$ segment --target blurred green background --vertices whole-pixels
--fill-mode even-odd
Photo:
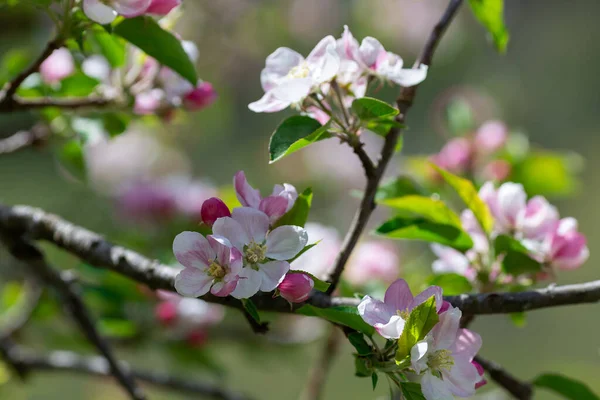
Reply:
[[[357,38],[374,35],[390,50],[399,54],[411,64],[446,4],[440,0],[296,0],[292,1],[228,0],[219,1],[187,0],[178,30],[184,38],[195,41],[200,49],[199,76],[213,83],[220,97],[212,107],[161,127],[144,128],[187,155],[193,175],[226,186],[235,172],[244,168],[251,182],[264,189],[284,180],[301,188],[312,185],[316,196],[311,220],[336,226],[342,233],[348,227],[356,200],[347,198],[350,189],[361,189],[362,179],[357,160],[332,154],[329,147],[317,154],[328,157],[327,163],[319,164],[307,149],[269,167],[267,145],[271,133],[285,113],[254,115],[246,105],[262,95],[258,78],[266,56],[279,46],[288,46],[305,54],[325,35],[339,36],[347,23]],[[597,148],[600,129],[598,81],[600,26],[597,22],[600,6],[596,1],[565,2],[556,0],[523,2],[511,0],[506,1],[506,22],[511,35],[507,55],[498,55],[487,41],[483,29],[464,8],[441,44],[426,82],[420,87],[416,104],[409,114],[404,150],[406,154],[434,153],[445,143],[439,124],[440,105],[452,92],[474,95],[484,117],[500,118],[512,128],[529,133],[531,141],[550,149],[568,149],[580,153],[586,160],[583,182],[576,196],[555,201],[563,215],[578,218],[581,231],[588,235],[591,258],[581,269],[559,275],[559,284],[598,279],[595,250],[600,246],[600,215],[593,200],[599,194]],[[583,380],[600,393],[600,340],[597,304],[530,312],[525,326],[517,329],[506,316],[479,317],[471,327],[482,335],[484,344],[481,354],[500,363],[522,379],[534,378],[538,373],[555,371]],[[115,222],[112,202],[82,183],[71,181],[60,169],[50,148],[0,156],[0,201],[7,204],[28,204],[43,208],[111,238],[122,237],[121,225]],[[237,327],[242,344],[215,333],[208,346],[210,353],[226,370],[225,384],[261,399],[297,398],[322,345],[318,342],[303,346],[273,345],[263,338],[253,338],[235,311],[229,311],[226,323]],[[17,380],[6,381],[0,370],[0,399],[124,399],[121,389],[107,379],[48,373],[33,374],[25,385]],[[35,13],[2,11],[0,18],[0,59],[10,48],[26,46],[35,52],[42,48],[52,29],[47,20]],[[369,380],[354,377],[350,346],[345,344],[334,363],[326,386],[325,399],[376,398],[388,393],[384,380],[374,394]],[[118,354],[137,365],[210,380],[212,375],[192,360],[181,362],[146,341],[118,345]],[[70,347],[69,334],[80,341],[79,333],[64,318],[57,321],[40,321],[25,330],[20,341],[41,349]],[[31,125],[34,116],[24,113],[0,115],[0,138]],[[65,268],[78,266],[74,259],[48,248],[50,258]],[[152,399],[193,398],[151,389]],[[355,175],[354,180],[331,175],[333,163],[344,177]],[[61,340],[46,335],[55,329],[65,333]],[[540,391],[535,399],[556,398]],[[398,172],[399,164],[394,164],[388,174]],[[5,253],[0,253],[0,262],[9,262]],[[75,348],[92,351],[87,345]],[[385,93],[392,99],[393,90]]]

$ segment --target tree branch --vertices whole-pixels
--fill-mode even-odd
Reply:
[[[84,374],[99,376],[110,376],[111,372],[109,364],[104,357],[86,357],[70,351],[54,351],[47,354],[38,354],[20,346],[14,345],[8,349],[8,355],[13,363],[31,371],[54,371]],[[206,382],[200,382],[195,378],[190,380],[158,372],[137,370],[130,368],[125,362],[119,362],[121,368],[127,371],[138,380],[184,393],[192,394],[214,399],[225,400],[250,400],[247,396],[230,391],[217,385]]]
[[[329,280],[331,284],[328,290],[328,294],[333,293],[340,279],[346,264],[364,229],[372,213],[376,206],[375,199],[376,192],[389,162],[394,154],[396,145],[402,132],[400,128],[394,127],[387,133],[375,172],[368,178],[363,198],[342,245],[342,248],[334,264],[335,266]],[[444,33],[461,5],[463,0],[451,0],[444,14],[431,33],[422,53],[415,63],[413,68],[418,68],[422,65],[431,66],[433,54]],[[397,123],[404,124],[407,111],[411,107],[416,94],[417,86],[403,88],[396,102],[400,112],[396,118]]]
[[[50,134],[49,128],[41,124],[38,124],[33,126],[30,130],[19,131],[6,138],[0,139],[0,154],[6,154],[18,151],[30,146],[36,146],[44,142]]]
[[[59,273],[47,263],[42,253],[38,248],[24,240],[21,234],[12,232],[6,229],[0,229],[0,238],[14,257],[23,262],[47,284],[55,289],[79,326],[87,338],[107,360],[113,375],[134,400],[145,400],[146,397],[127,371],[123,370],[115,358],[109,345],[97,332],[94,321],[78,293],[72,282],[63,279]]]
[[[533,393],[532,386],[528,383],[522,382],[507,372],[499,365],[492,361],[486,360],[477,355],[474,360],[482,366],[486,371],[491,379],[501,386],[511,394],[518,400],[531,400]]]
[[[13,95],[11,102],[0,102],[0,112],[10,112],[22,110],[29,110],[50,107],[56,107],[64,109],[76,109],[92,107],[101,107],[113,104],[114,100],[113,99],[101,97],[96,95],[85,97],[61,98],[39,97],[41,98],[21,98]]]

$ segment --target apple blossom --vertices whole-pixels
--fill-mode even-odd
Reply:
[[[564,218],[555,223],[555,228],[547,237],[542,245],[545,262],[549,263],[551,267],[567,270],[575,269],[581,266],[589,257],[589,250],[587,246],[587,241],[584,235],[578,232],[578,222],[573,218]]]
[[[234,290],[238,282],[242,268],[242,255],[237,249],[232,248],[231,244],[226,238],[215,235],[203,236],[196,232],[185,231],[177,235],[173,243],[173,251],[177,260],[185,267],[175,278],[175,288],[181,295],[191,297],[199,297],[210,291],[213,295],[223,297],[232,294],[235,298]]]
[[[433,272],[437,274],[450,273],[455,273],[466,277],[471,280],[475,279],[476,275],[476,271],[471,264],[472,261],[464,254],[450,247],[437,244],[432,244],[431,249],[438,258],[438,259],[433,262],[432,267]]]
[[[400,271],[400,262],[397,250],[390,242],[363,242],[357,246],[346,266],[344,272],[344,276],[347,281],[353,285],[358,286],[362,286],[371,281],[379,281],[388,284],[397,279]]]
[[[461,137],[450,140],[440,151],[440,152],[432,157],[432,161],[441,168],[448,170],[454,173],[464,173],[469,167],[472,160],[473,152],[472,146],[469,140]]]
[[[204,201],[201,207],[201,218],[202,222],[208,226],[212,227],[214,223],[218,218],[225,217],[230,217],[231,213],[229,209],[225,203],[221,199],[213,197]]]
[[[522,234],[525,238],[534,239],[542,239],[549,234],[559,219],[559,215],[557,209],[553,206],[542,196],[535,196],[528,201],[525,208],[521,209],[517,216],[516,227]]]
[[[291,303],[299,303],[307,300],[314,286],[314,282],[312,278],[306,274],[302,273],[288,273],[278,286],[277,289],[281,297],[282,297]]]
[[[101,24],[110,24],[119,14],[128,18],[135,17],[144,14],[152,2],[152,0],[83,0],[83,11],[92,20]]]
[[[292,105],[301,104],[307,96],[318,91],[322,84],[329,81],[338,73],[340,61],[336,48],[336,42],[333,36],[327,36],[318,43],[306,59],[301,55],[292,49],[281,47],[267,57],[265,67],[261,73],[261,84],[265,93],[261,99],[249,104],[249,109],[255,112],[274,112],[282,110]]]
[[[358,311],[363,320],[374,327],[381,336],[388,339],[399,338],[401,335],[405,324],[405,320],[412,309],[426,301],[430,296],[435,296],[436,310],[440,310],[443,302],[442,295],[442,288],[433,285],[417,295],[414,298],[406,281],[402,279],[398,279],[390,285],[385,294],[383,302],[372,298],[368,295],[364,297],[358,306]]]
[[[297,190],[292,185],[285,183],[282,185],[275,185],[272,194],[264,198],[261,197],[260,192],[248,184],[244,171],[238,171],[234,177],[234,188],[238,199],[244,207],[250,207],[261,211],[267,215],[271,223],[274,223],[292,208],[298,196]]]
[[[417,69],[403,69],[403,62],[402,58],[392,52],[387,52],[381,43],[376,39],[372,37],[365,37],[360,45],[354,37],[347,26],[345,26],[341,41],[342,54],[349,60],[355,61],[363,71],[368,74],[377,76],[403,86],[413,86],[419,84],[426,78],[427,72],[427,65],[421,64]]]
[[[481,377],[476,366],[471,362],[481,347],[481,339],[479,335],[467,329],[460,329],[461,310],[450,306],[447,310],[439,315],[439,321],[425,338],[411,348],[411,364],[416,373],[422,375],[421,379],[422,393],[427,400],[452,400],[454,396],[463,397],[469,397],[473,395],[477,384],[481,382]]]
[[[213,233],[228,239],[235,249],[239,250],[243,257],[244,267],[240,273],[240,280],[232,295],[239,298],[246,298],[255,294],[258,290],[266,292],[272,291],[279,285],[290,268],[288,261],[298,254],[304,247],[309,239],[304,228],[289,225],[281,226],[269,231],[269,217],[261,211],[248,207],[240,207],[233,210],[231,217],[225,217],[217,219],[213,226]]]
[[[495,220],[494,230],[498,233],[509,233],[515,229],[517,225],[517,219],[520,213],[525,209],[526,205],[527,196],[522,185],[520,184],[509,182],[503,184],[496,190],[492,182],[486,182],[481,188],[479,192],[479,196],[488,206]]]
[[[166,15],[173,9],[181,4],[182,0],[152,0],[145,12],[151,14],[162,16]]]
[[[56,83],[73,74],[75,70],[75,67],[73,57],[67,48],[62,47],[53,51],[41,64],[39,68],[39,71],[43,81],[49,84]]]
[[[217,98],[217,94],[213,87],[211,83],[199,81],[196,87],[184,94],[183,99],[183,104],[186,109],[191,111],[198,110],[202,109],[212,104]]]
[[[341,247],[341,242],[338,231],[334,228],[325,226],[317,223],[307,223],[305,227],[309,240],[309,244],[318,244],[296,258],[291,265],[292,269],[306,271],[320,279],[326,279],[329,275],[334,265],[335,259]]]
[[[120,215],[127,219],[142,221],[171,218],[176,213],[176,201],[172,193],[159,182],[150,182],[146,181],[133,183],[123,188],[116,197],[118,210]]]
[[[133,110],[135,114],[142,115],[153,114],[161,107],[162,101],[164,98],[164,92],[160,89],[151,89],[151,90],[137,94],[135,97],[135,100]]]
[[[512,170],[512,165],[508,161],[502,160],[494,160],[486,164],[481,173],[483,178],[487,180],[498,181],[503,181],[507,179],[510,175]]]
[[[481,125],[476,132],[474,140],[474,146],[476,151],[485,154],[491,154],[501,149],[506,143],[508,136],[508,129],[504,123],[500,121],[488,121]]]

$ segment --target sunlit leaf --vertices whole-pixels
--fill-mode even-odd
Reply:
[[[496,48],[500,52],[505,52],[509,40],[509,36],[504,23],[504,0],[468,0],[474,15],[479,21],[488,31],[492,38]]]
[[[282,122],[277,128],[271,137],[269,145],[270,163],[277,161],[286,156],[300,150],[305,147],[313,143],[332,137],[328,132],[328,124],[323,126],[317,121],[307,116],[292,116]]]

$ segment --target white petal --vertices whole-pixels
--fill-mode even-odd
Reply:
[[[309,66],[313,80],[317,83],[321,83],[329,81],[338,73],[340,66],[340,58],[337,51],[335,39],[331,36],[327,36],[318,43],[307,58],[306,61]]]
[[[117,12],[112,8],[104,4],[98,0],[83,0],[83,10],[86,15],[91,19],[96,22],[100,24],[107,24],[112,22],[117,16]]]
[[[428,400],[454,400],[453,396],[446,384],[440,379],[432,375],[430,371],[427,371],[424,375],[421,381],[422,390],[424,397]]]
[[[456,339],[462,314],[461,310],[451,306],[448,310],[440,315],[438,324],[433,328],[432,333],[434,340],[433,345],[435,349],[449,349],[454,343]]]
[[[237,221],[230,217],[223,217],[216,220],[213,226],[213,234],[219,236],[227,238],[231,243],[235,247],[242,252],[245,245],[251,241],[247,233]]]
[[[394,315],[396,310],[394,310],[389,306],[383,302],[375,299],[369,296],[365,296],[359,304],[357,308],[360,315],[364,321],[373,326],[376,324],[387,324]]]
[[[399,85],[407,87],[414,86],[424,81],[427,75],[428,67],[422,63],[417,69],[413,68],[407,69],[393,69],[386,77]]]
[[[378,333],[385,338],[390,339],[396,339],[400,337],[404,328],[406,321],[397,315],[393,315],[390,319],[388,323],[384,324],[375,324],[374,326]]]
[[[247,268],[243,268],[239,275],[240,279],[238,280],[237,285],[235,289],[231,294],[231,296],[240,299],[253,297],[252,296],[257,293],[261,284],[262,277],[260,273],[256,271],[249,267],[245,267]]]
[[[267,263],[259,265],[259,271],[262,275],[262,280],[260,290],[264,292],[269,292],[275,289],[284,278],[286,273],[289,271],[290,267],[289,263],[284,261],[272,261]]]
[[[208,241],[216,255],[216,260],[221,266],[225,266],[229,265],[230,259],[230,249],[232,245],[229,240],[221,236],[210,235],[206,237]]]
[[[152,2],[152,0],[114,0],[112,4],[115,10],[120,14],[126,17],[133,17],[138,16],[144,14]]]
[[[262,98],[256,101],[249,104],[248,107],[251,111],[259,113],[262,112],[276,112],[284,109],[290,106],[291,102],[281,100],[275,97],[272,92],[266,92]]]
[[[278,100],[283,103],[291,104],[300,102],[307,97],[310,92],[313,85],[313,79],[308,77],[306,78],[293,78],[287,79],[282,82],[271,90],[270,93]]]
[[[308,241],[308,235],[304,229],[298,226],[287,225],[281,226],[268,233],[266,245],[267,245],[267,257],[277,260],[289,260],[295,256],[304,248]]]
[[[186,267],[192,267],[202,269],[206,268],[210,264],[209,260],[214,259],[216,253],[214,251],[207,240],[207,239],[197,232],[185,231],[176,236],[173,243],[173,253],[179,262]]]
[[[377,59],[381,53],[385,51],[383,45],[376,39],[372,37],[365,37],[361,43],[359,50],[359,53],[362,61],[367,67],[371,67],[376,63]]]
[[[239,223],[249,239],[254,242],[260,244],[264,242],[269,226],[269,217],[261,211],[248,207],[237,207],[232,212],[232,218]]]
[[[427,358],[426,356],[430,347],[430,345],[427,340],[424,340],[419,342],[413,346],[410,353],[411,355],[411,363],[417,374],[419,374],[423,371],[428,368],[427,363]]]
[[[267,91],[271,89],[275,84],[277,82],[287,75],[291,69],[301,64],[304,60],[303,56],[291,49],[284,47],[280,47],[267,57],[265,67],[261,73],[261,83],[263,87],[263,90]]]
[[[179,293],[183,296],[192,297],[199,297],[207,293],[209,290],[214,279],[196,268],[185,268],[176,276],[174,285],[178,293]]]
[[[455,395],[461,397],[469,397],[475,394],[475,385],[481,378],[477,371],[476,367],[471,362],[469,359],[461,355],[459,356],[453,356],[454,363],[450,371],[444,370],[442,372],[443,379],[450,391]]]

